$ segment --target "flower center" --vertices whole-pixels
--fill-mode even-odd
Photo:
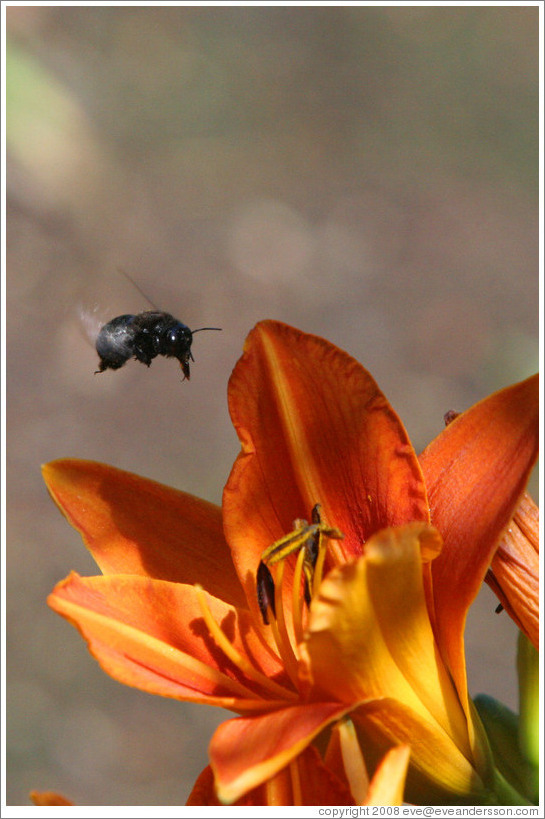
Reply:
[[[206,625],[211,636],[224,653],[246,677],[264,688],[271,699],[292,700],[297,698],[298,682],[298,645],[303,641],[305,605],[307,610],[321,583],[328,539],[343,539],[341,532],[322,523],[318,504],[313,508],[311,524],[301,518],[293,522],[294,530],[271,545],[263,552],[257,573],[257,591],[259,607],[265,624],[271,627],[276,650],[268,643],[263,640],[263,644],[274,657],[281,662],[295,689],[291,690],[271,679],[253,665],[250,660],[237,650],[212,615],[202,586],[195,584],[197,599]],[[287,557],[298,552],[294,567],[291,594],[285,588],[285,562]],[[234,681],[222,675],[221,683],[231,688]],[[268,567],[273,566],[274,575]]]
[[[307,610],[321,583],[328,539],[341,539],[345,536],[337,529],[329,527],[321,521],[320,507],[317,503],[312,510],[311,524],[303,519],[296,519],[293,524],[293,531],[276,541],[263,552],[257,573],[257,597],[264,624],[271,626],[278,653],[283,660],[287,671],[294,682],[297,680],[297,645],[303,640],[304,628],[304,610],[306,604]],[[291,634],[286,621],[286,608],[284,596],[285,559],[298,552],[293,574],[291,596]],[[273,567],[274,576],[269,567]]]

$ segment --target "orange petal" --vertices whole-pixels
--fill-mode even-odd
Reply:
[[[529,495],[525,492],[514,516],[503,536],[491,564],[491,569],[484,579],[496,593],[506,611],[538,650],[539,648],[539,510]]]
[[[213,735],[209,750],[211,764],[215,774],[217,795],[224,804],[231,804],[247,792],[273,777],[289,763],[293,761],[330,722],[343,716],[350,708],[343,704],[335,703],[311,703],[287,708],[267,714],[235,718],[221,724]]]
[[[324,756],[324,761],[330,771],[335,773],[338,778],[348,783],[343,755],[343,747],[341,741],[341,733],[340,729],[343,723],[338,721],[332,727],[330,731]]]
[[[401,745],[392,749],[385,755],[376,771],[370,784],[365,805],[380,806],[384,805],[401,806],[404,801],[404,789],[410,755],[410,747],[406,745]]]
[[[47,792],[31,791],[30,797],[35,806],[69,806],[75,804],[56,792],[45,791]]]
[[[238,572],[251,600],[255,594],[252,578],[264,548],[292,530],[295,518],[309,518],[313,505],[321,503],[324,522],[343,531],[345,539],[334,544],[336,562],[361,553],[363,544],[372,533],[386,526],[428,519],[427,501],[420,467],[403,425],[369,373],[359,363],[327,341],[275,321],[260,322],[247,338],[243,356],[236,366],[229,382],[229,408],[242,448],[224,492],[224,526]]]
[[[301,793],[301,805],[353,805],[353,799],[347,786],[323,763],[317,750],[310,745],[295,760],[290,767],[296,766],[297,777]],[[294,775],[290,769],[293,790],[295,790]]]
[[[220,508],[195,497],[133,474],[96,462],[66,459],[52,462],[43,467],[44,479],[53,498],[69,521],[78,531],[104,574],[136,574],[183,583],[199,582],[211,593],[235,605],[246,605],[223,534]]]
[[[316,749],[310,745],[291,763],[270,779],[249,791],[236,801],[233,806],[286,806],[351,805],[353,802],[349,791],[334,775],[322,761]],[[186,805],[203,805],[218,806],[222,804],[216,796],[213,773],[211,767],[207,767],[198,778]]]
[[[534,377],[493,394],[456,418],[422,453],[420,460],[426,481],[433,522],[443,536],[444,548],[432,565],[434,612],[436,636],[456,682],[464,706],[468,709],[463,634],[467,612],[481,585],[502,533],[511,518],[537,457],[539,404],[538,377]]]
[[[266,651],[255,634],[248,612],[236,610],[222,601],[207,595],[207,603],[214,619],[223,629],[232,645],[262,671],[265,678],[262,685],[247,677],[229,661],[211,637],[203,618],[194,587],[132,575],[116,575],[82,578],[73,573],[58,585],[47,600],[50,606],[76,626],[88,643],[89,649],[107,673],[121,682],[155,694],[191,701],[216,705],[240,712],[279,708],[295,697],[292,687],[286,689],[285,701],[276,693],[270,695],[268,678],[276,678],[280,684],[285,682],[280,664]]]
[[[317,598],[312,600],[307,637],[301,646],[302,666],[320,696],[352,703],[371,698],[392,697],[408,707],[437,734],[453,755],[470,755],[467,721],[449,676],[438,653],[428,615],[423,587],[420,541],[424,541],[429,552],[434,538],[440,542],[438,532],[426,524],[416,523],[376,533],[367,543],[364,556],[333,570],[323,581]]]
[[[206,766],[196,780],[188,799],[186,803],[187,806],[218,806],[221,804],[215,795],[214,778],[211,766]]]

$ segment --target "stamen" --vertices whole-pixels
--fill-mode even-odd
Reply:
[[[297,686],[298,680],[298,661],[293,649],[286,625],[284,613],[283,596],[283,581],[285,564],[283,562],[278,565],[276,577],[275,590],[275,600],[276,616],[270,623],[276,627],[272,630],[285,668],[293,683]]]
[[[276,806],[281,806],[285,804],[286,798],[285,792],[286,788],[285,784],[285,780],[282,770],[279,774],[269,779],[264,783],[266,796],[266,804],[271,807]]]
[[[282,699],[296,700],[298,695],[271,680],[258,670],[244,657],[238,652],[215,621],[207,604],[203,587],[196,583],[195,588],[199,605],[204,619],[210,633],[224,654],[249,678],[261,686],[270,693]]]
[[[314,505],[314,506],[311,513],[311,519],[313,524],[320,524],[321,522],[321,513],[320,515],[321,504],[318,503]]]
[[[276,541],[262,553],[261,560],[269,565],[273,565],[293,553],[304,545],[308,537],[308,530],[315,527],[309,527],[306,521],[298,519],[293,523],[298,525],[295,530],[282,538]]]
[[[322,581],[324,564],[325,563],[326,549],[324,543],[324,538],[320,532],[318,547],[318,553],[314,570],[312,588],[312,596],[314,597],[317,593]]]
[[[292,806],[302,806],[302,795],[300,773],[297,761],[296,759],[289,764],[289,769],[292,787]]]
[[[309,535],[304,547],[304,561],[303,565],[304,573],[304,595],[307,606],[310,606],[313,594],[313,578],[320,547],[322,543],[320,521],[318,509],[318,504],[312,509],[312,517],[315,522],[315,531]]]
[[[298,687],[298,660],[296,646],[303,640],[303,613],[304,601],[308,607],[317,591],[322,579],[326,548],[326,539],[341,539],[345,536],[337,529],[327,527],[321,521],[319,503],[312,510],[312,522],[310,526],[305,519],[296,519],[293,524],[294,530],[276,541],[263,551],[256,578],[258,603],[264,623],[271,626],[272,634],[286,671],[295,686]],[[293,631],[293,639],[286,624],[283,596],[284,560],[295,551],[299,551],[292,580],[291,612]],[[268,567],[273,565],[277,566],[274,579]],[[303,598],[301,594],[302,578],[304,589]]]
[[[310,526],[305,519],[296,519],[293,524],[294,530],[276,541],[263,551],[257,577],[258,602],[265,624],[268,624],[268,605],[273,611],[276,604],[272,604],[272,587],[273,583],[270,573],[266,572],[266,567],[281,563],[291,554],[297,550],[304,555],[297,563],[296,575],[294,579],[293,601],[299,593],[302,572],[304,576],[304,600],[309,605],[322,580],[325,557],[325,540],[343,540],[343,533],[322,523],[320,512],[320,504],[316,504],[312,509]],[[293,616],[301,621],[300,606],[293,604]],[[279,621],[283,614],[279,605],[277,609]],[[275,601],[282,600],[275,593]],[[296,633],[300,633],[300,625],[296,627]]]
[[[294,572],[292,590],[292,611],[294,631],[296,643],[298,644],[302,641],[303,637],[302,612],[303,608],[303,599],[300,593],[303,563],[305,555],[304,550],[300,550],[298,555]]]

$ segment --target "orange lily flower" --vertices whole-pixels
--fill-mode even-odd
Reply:
[[[52,592],[49,605],[76,625],[104,669],[118,680],[153,693],[230,708],[241,716],[219,726],[209,747],[216,795],[223,802],[236,802],[300,764],[319,767],[309,746],[332,724],[353,725],[356,746],[344,758],[344,775],[357,805],[370,797],[357,774],[359,749],[375,758],[399,743],[412,744],[408,793],[427,802],[516,800],[494,770],[483,731],[467,693],[463,639],[464,620],[524,487],[537,454],[537,382],[534,378],[493,395],[459,417],[417,458],[402,424],[369,374],[353,359],[324,340],[267,320],[253,330],[229,383],[229,411],[243,447],[225,487],[222,510],[196,498],[106,466],[73,460],[55,462],[43,469],[50,492],[71,523],[79,530],[105,576],[84,579],[73,573]],[[307,544],[310,539],[321,547],[303,586],[311,602],[308,611],[300,603],[305,549],[273,566],[274,585],[259,606],[258,566],[273,544]],[[306,526],[299,518],[320,503],[324,522]],[[295,519],[300,540],[287,538]]]

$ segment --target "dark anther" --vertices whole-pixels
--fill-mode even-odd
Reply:
[[[312,598],[309,583],[309,581],[306,574],[304,574],[304,595],[305,603],[309,606],[310,606]]]
[[[267,566],[261,560],[257,572],[257,593],[258,603],[262,616],[265,625],[269,625],[268,612],[269,607],[275,615],[275,590],[274,581],[271,573]]]
[[[316,565],[316,562],[318,557],[320,541],[320,532],[318,531],[309,537],[305,545],[305,562],[314,569]]]
[[[497,614],[501,613],[504,609],[503,605],[500,603],[495,609],[495,613]]]
[[[320,541],[320,532],[316,531],[308,540],[306,544],[306,563],[311,565],[314,570],[318,556]],[[312,509],[311,516],[312,524],[317,525],[321,524],[320,508],[320,504],[316,504]],[[310,596],[310,591],[308,593]]]
[[[320,532],[318,530],[306,540],[305,549],[304,598],[307,606],[310,606],[311,600],[311,580],[318,556],[320,543]],[[311,520],[313,525],[321,525],[320,504],[315,504],[311,512]]]

